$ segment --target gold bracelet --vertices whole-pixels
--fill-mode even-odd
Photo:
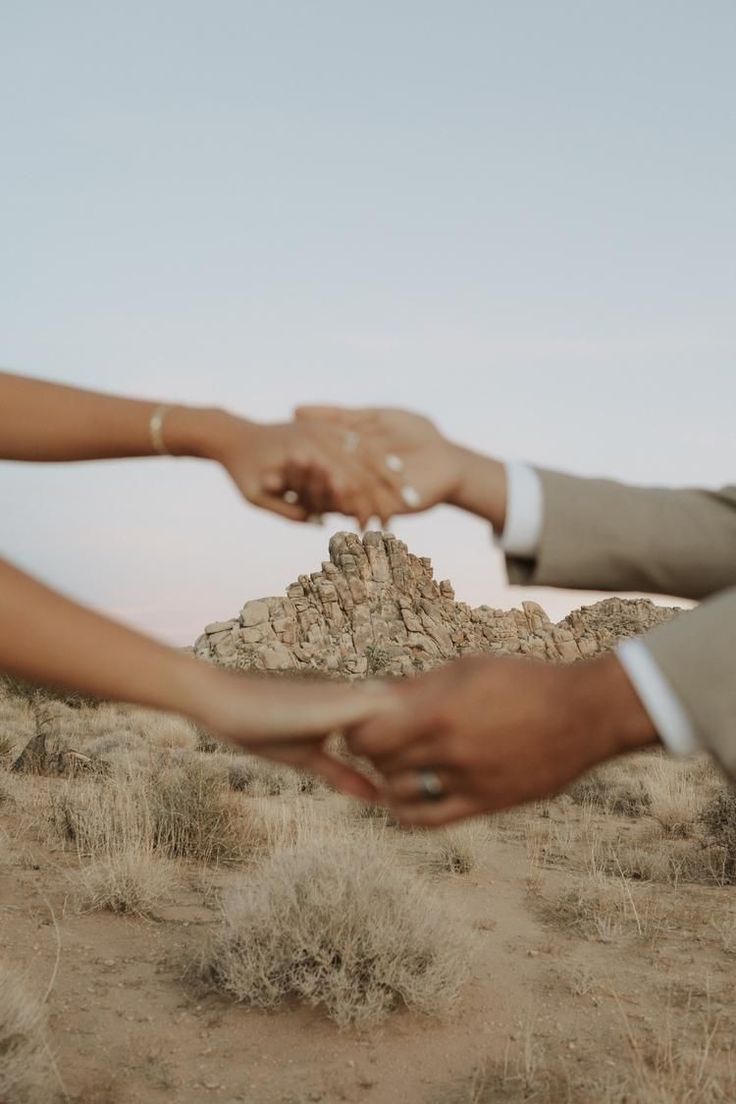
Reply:
[[[156,407],[151,416],[149,422],[149,427],[151,443],[155,452],[160,455],[172,455],[167,448],[163,436],[163,425],[167,414],[171,409],[171,405],[163,404]]]

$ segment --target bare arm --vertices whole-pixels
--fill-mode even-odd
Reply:
[[[262,425],[219,409],[171,405],[166,411],[162,429],[163,445],[170,454],[214,460],[222,465],[249,502],[298,522],[332,509],[356,517],[364,526],[373,515],[386,520],[395,510],[400,479],[388,469],[378,447],[364,441],[359,454],[345,451],[343,431],[327,423]],[[160,404],[109,395],[0,372],[0,459],[28,461],[69,461],[148,456],[155,454],[150,427],[151,416]],[[292,490],[291,502],[283,496]]]
[[[320,737],[373,714],[388,694],[380,688],[284,682],[275,687],[272,680],[235,674],[197,660],[185,652],[163,645],[69,600],[0,559],[0,669],[32,681],[79,690],[106,699],[135,702],[150,707],[182,713],[225,740],[291,764],[314,770],[340,789],[370,799],[374,790],[361,775],[328,756],[321,748]],[[290,741],[311,736],[315,741],[298,745]]]
[[[159,403],[118,397],[7,373],[0,373],[0,458],[12,460],[35,461],[67,461],[146,456],[155,454],[149,428],[150,419]],[[171,410],[166,417],[166,447],[173,453],[181,455],[210,456],[214,441],[223,428],[225,412],[212,409],[189,408],[181,406]]]

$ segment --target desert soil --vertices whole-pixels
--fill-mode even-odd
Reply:
[[[432,889],[475,934],[478,946],[471,979],[454,1014],[443,1023],[402,1010],[368,1031],[340,1030],[320,1011],[296,1006],[265,1014],[194,989],[181,974],[219,919],[219,894],[243,875],[238,869],[185,867],[175,899],[149,919],[78,911],[70,887],[81,860],[74,849],[54,842],[23,806],[11,805],[0,812],[0,832],[10,844],[0,863],[0,928],[3,959],[20,968],[40,994],[50,987],[47,1003],[50,1043],[67,1099],[86,1104],[241,1102],[260,1104],[347,1101],[368,1104],[454,1104],[477,1101],[726,1101],[733,1086],[731,1042],[735,1018],[732,887],[687,882],[655,885],[603,868],[596,856],[626,854],[648,819],[609,814],[566,797],[481,823],[472,828],[472,870],[432,872]],[[412,856],[417,839],[387,825],[383,830],[399,851]],[[318,795],[299,799],[330,804],[330,797]],[[54,780],[37,779],[33,786],[54,786]]]

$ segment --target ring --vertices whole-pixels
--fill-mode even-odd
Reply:
[[[415,488],[406,485],[401,492],[401,496],[406,505],[412,508],[418,508],[421,502],[421,497]]]
[[[423,798],[428,801],[437,801],[442,799],[444,795],[444,788],[438,775],[434,770],[428,769],[417,770],[417,777],[419,788]]]
[[[391,471],[396,472],[401,472],[404,467],[404,463],[401,457],[395,454],[388,454],[385,458],[386,467]]]
[[[360,442],[360,435],[354,431],[350,430],[345,432],[344,441],[344,448],[346,452],[355,452],[357,449]]]

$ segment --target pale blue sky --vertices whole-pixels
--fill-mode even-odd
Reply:
[[[16,371],[147,396],[224,404],[264,419],[281,419],[300,401],[401,404],[427,412],[457,438],[501,456],[520,456],[572,470],[669,483],[733,481],[736,396],[736,73],[733,63],[736,9],[731,0],[579,2],[251,2],[129,1],[125,4],[5,0],[0,15],[0,363]],[[328,532],[297,528],[238,504],[223,475],[193,462],[137,461],[63,468],[2,466],[0,496],[5,553],[80,598],[181,643],[191,641],[205,621],[234,614],[246,598],[282,591],[298,572],[316,569],[326,554]],[[459,596],[473,603],[516,603],[482,523],[441,510],[395,524],[395,531],[455,582]],[[555,615],[575,604],[567,595],[540,595]]]

